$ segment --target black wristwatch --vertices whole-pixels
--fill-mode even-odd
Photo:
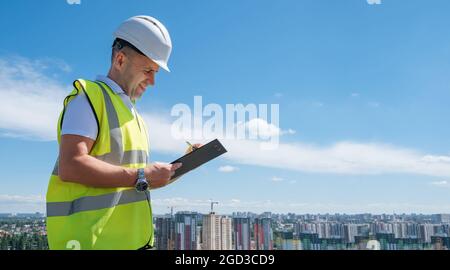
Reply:
[[[142,192],[147,190],[149,188],[149,184],[146,178],[145,177],[144,169],[143,168],[139,168],[138,170],[137,168],[137,178],[136,182],[135,187],[138,192]]]

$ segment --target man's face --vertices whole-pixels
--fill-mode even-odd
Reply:
[[[134,51],[131,49],[127,48],[121,51],[124,55],[124,59],[123,66],[121,71],[122,83],[123,90],[127,93],[131,100],[135,100],[141,97],[146,90],[147,86],[155,84],[155,73],[159,71],[159,66],[149,58]]]

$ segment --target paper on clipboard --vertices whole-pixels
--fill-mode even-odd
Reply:
[[[174,175],[170,178],[170,183],[178,179],[177,178],[209,161],[227,152],[224,146],[220,143],[218,139],[216,139],[204,145],[170,163],[172,164],[181,162],[182,166],[176,170]]]

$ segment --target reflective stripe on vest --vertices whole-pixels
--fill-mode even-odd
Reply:
[[[114,207],[118,205],[142,201],[148,200],[149,194],[138,192],[134,189],[124,190],[124,191],[96,196],[82,197],[73,201],[67,202],[47,202],[47,217],[62,216],[68,216],[79,212],[86,211],[97,210]]]

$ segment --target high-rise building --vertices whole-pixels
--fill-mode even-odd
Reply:
[[[409,238],[418,238],[419,236],[419,225],[416,223],[409,222],[406,226],[406,236]]]
[[[197,231],[197,221],[198,217],[197,213],[187,212],[179,212],[175,214],[175,222],[174,226],[175,230],[175,250],[196,250],[198,246]]]
[[[155,218],[155,246],[157,250],[173,250],[174,248],[174,225],[173,220],[171,216],[166,216],[162,217],[159,217]]]
[[[222,216],[221,219],[221,250],[231,250],[233,249],[232,236],[232,220],[230,217]]]
[[[431,237],[434,233],[434,225],[432,224],[420,224],[419,227],[419,237],[422,243],[430,243],[431,241]]]
[[[294,232],[297,236],[301,233],[317,233],[319,236],[319,238],[324,238],[329,237],[330,232],[329,225],[328,223],[315,223],[303,222],[299,222],[294,225]]]
[[[407,224],[403,222],[397,222],[393,223],[393,232],[395,236],[395,238],[406,238],[408,237],[407,232]]]
[[[355,241],[355,236],[359,235],[358,234],[358,228],[357,224],[344,224],[343,228],[344,232],[344,241],[347,243],[354,243]]]
[[[330,231],[331,237],[329,238],[343,238],[344,236],[344,228],[343,224],[335,222],[332,222],[330,226]]]
[[[333,237],[332,228],[332,223],[330,222],[326,222],[318,224],[319,225],[321,229],[317,231],[319,235],[319,238],[329,238]]]
[[[246,217],[234,217],[233,220],[233,224],[234,230],[233,228],[234,248],[236,250],[250,250],[251,248],[251,229],[250,218]]]
[[[202,239],[202,249],[205,250],[220,250],[221,243],[220,234],[220,216],[216,215],[212,213],[203,216]]]
[[[432,221],[435,223],[450,223],[450,214],[435,214],[437,215],[432,215]]]
[[[259,250],[272,250],[273,248],[273,234],[271,224],[272,226],[271,218],[267,218],[265,217],[263,218],[257,218],[255,219],[254,228],[254,236],[256,244],[256,249]]]
[[[202,244],[201,244],[203,240],[202,239],[202,226],[198,225],[197,224],[196,230],[196,234],[197,238],[196,243],[196,250],[202,250]]]
[[[203,216],[203,226],[202,249],[209,250],[232,250],[232,232],[231,219],[227,217],[213,214],[215,213],[211,213]]]

